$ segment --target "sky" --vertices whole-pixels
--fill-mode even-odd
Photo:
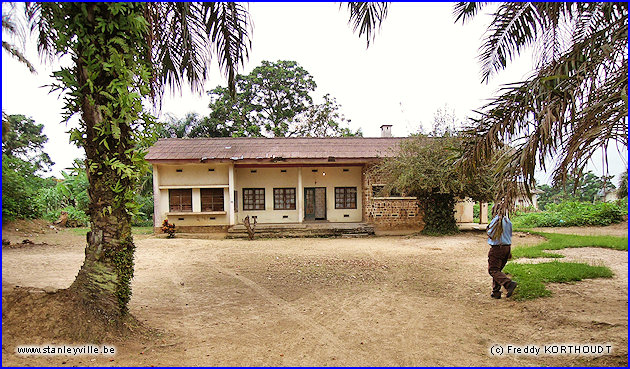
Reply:
[[[240,73],[247,74],[263,61],[295,60],[311,74],[318,86],[315,95],[316,103],[326,92],[336,98],[345,117],[351,120],[351,129],[361,128],[365,137],[380,136],[380,125],[391,123],[393,136],[406,136],[419,130],[421,126],[428,130],[438,109],[448,107],[462,121],[498,93],[501,85],[522,80],[528,76],[533,66],[532,52],[525,52],[486,84],[481,82],[480,65],[477,58],[484,35],[491,18],[488,14],[483,14],[464,25],[454,22],[452,3],[393,3],[374,41],[367,49],[365,39],[352,32],[345,6],[340,9],[338,3],[249,3],[249,10],[253,21],[252,46],[249,59]],[[51,173],[58,177],[61,170],[70,166],[73,159],[84,155],[82,151],[69,143],[67,131],[74,122],[60,124],[63,98],[59,93],[49,93],[50,74],[59,65],[41,64],[33,43],[26,44],[26,54],[35,65],[39,74],[33,75],[4,51],[2,57],[2,109],[9,114],[24,114],[45,125],[44,133],[50,138],[44,149],[56,163]],[[165,94],[159,118],[169,113],[182,118],[187,112],[209,113],[207,94],[196,95],[186,90]],[[616,175],[627,169],[627,148],[619,154],[613,147],[608,154],[609,174]],[[204,90],[227,84],[217,64],[212,61],[209,78]],[[602,155],[593,156],[588,169],[602,176]],[[541,171],[536,177],[539,183],[549,183],[550,177]]]

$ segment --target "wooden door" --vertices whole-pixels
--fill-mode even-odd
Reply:
[[[326,220],[326,188],[322,187],[318,187],[316,188],[304,188],[304,220]]]
[[[318,187],[320,188],[315,188],[315,220],[326,220],[326,188],[322,187]]]

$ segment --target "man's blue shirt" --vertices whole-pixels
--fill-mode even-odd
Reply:
[[[499,238],[493,241],[489,236],[487,243],[491,245],[511,245],[512,227],[512,222],[505,215],[502,219],[503,232]],[[499,220],[499,216],[497,214],[492,220],[488,226],[487,231],[488,235],[490,234],[490,230],[494,228]]]

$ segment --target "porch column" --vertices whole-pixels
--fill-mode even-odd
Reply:
[[[228,211],[229,219],[229,225],[235,225],[235,214],[234,207],[235,201],[234,197],[235,183],[234,168],[234,164],[230,164],[228,171],[228,189],[229,195],[228,193],[229,203]]]
[[[156,164],[152,165],[153,185],[154,208],[153,219],[154,227],[160,227],[162,221],[160,218],[160,206],[161,194],[159,188],[159,183],[158,168]]]
[[[486,224],[488,223],[487,218],[488,220],[488,203],[486,202],[480,202],[480,224]]]
[[[304,195],[302,175],[302,167],[298,167],[298,179],[297,198],[298,223],[303,223],[304,213]]]

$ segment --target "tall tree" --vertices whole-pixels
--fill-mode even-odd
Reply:
[[[334,97],[326,93],[323,104],[315,104],[311,95],[316,87],[315,79],[295,61],[281,61],[273,62],[263,61],[261,65],[255,68],[247,75],[237,75],[236,80],[236,96],[231,96],[226,88],[220,86],[210,91],[211,101],[209,106],[211,110],[209,118],[204,125],[211,127],[220,127],[231,131],[233,136],[263,136],[280,137],[303,136],[346,136],[358,134],[343,126],[349,122],[340,112],[340,106]]]
[[[74,64],[53,73],[58,81],[56,88],[66,93],[65,118],[80,113],[80,127],[71,132],[71,140],[85,149],[90,201],[89,212],[91,226],[83,266],[70,288],[84,303],[105,320],[112,319],[116,321],[127,313],[127,304],[131,295],[130,283],[133,275],[134,244],[131,232],[131,216],[137,208],[134,189],[146,167],[143,150],[136,150],[153,118],[143,112],[142,97],[159,96],[165,85],[180,86],[185,79],[198,88],[205,80],[210,50],[207,45],[213,44],[229,79],[233,79],[237,66],[243,63],[248,48],[247,13],[241,5],[228,3],[36,3],[28,6],[27,10],[33,28],[37,30],[40,51],[52,56],[69,55]]]
[[[455,163],[460,153],[462,138],[447,133],[440,137],[431,137],[424,135],[419,135],[402,142],[395,157],[381,162],[376,169],[378,174],[384,177],[388,184],[383,190],[388,191],[394,190],[399,193],[419,198],[424,215],[422,220],[426,223],[422,233],[431,234],[445,234],[454,233],[458,231],[454,214],[454,207],[456,198],[470,197],[478,201],[489,201],[492,194],[492,183],[490,179],[490,168],[486,167],[479,171],[473,176],[466,176],[455,168]]]
[[[316,89],[316,84],[312,76],[302,67],[293,61],[279,61],[274,63],[267,61],[263,61],[261,66],[254,68],[252,72],[237,81],[238,88],[243,95],[243,100],[253,107],[253,118],[257,123],[257,125],[263,127],[266,133],[278,137],[284,137],[289,131],[289,126],[296,116],[307,110],[312,101],[310,93]]]
[[[300,137],[335,137],[362,136],[361,129],[353,131],[346,125],[351,122],[340,112],[341,106],[338,104],[336,99],[329,94],[325,94],[323,98],[324,102],[320,104],[313,104],[304,112],[296,118],[296,123],[292,131],[289,135]]]
[[[534,171],[539,167],[545,171],[549,157],[555,158],[554,178],[555,182],[565,182],[570,174],[580,174],[595,150],[606,150],[610,141],[616,141],[627,147],[628,83],[628,52],[627,43],[628,21],[628,3],[530,3],[507,2],[499,4],[481,49],[482,80],[486,81],[503,68],[527,46],[535,46],[539,55],[536,68],[532,76],[524,81],[504,86],[501,94],[484,107],[468,133],[469,141],[461,163],[469,172],[474,171],[477,165],[495,157],[497,152],[503,152],[499,159],[500,168],[496,180],[504,182],[496,196],[509,200],[524,192],[529,194],[534,182]],[[458,3],[455,7],[455,18],[464,22],[478,14],[487,3]],[[501,210],[506,212],[514,201],[504,201]]]
[[[2,212],[4,220],[30,218],[34,218],[40,216],[40,210],[34,200],[39,189],[52,185],[51,180],[43,179],[40,173],[47,171],[53,163],[47,153],[43,152],[43,145],[49,140],[43,132],[43,125],[35,123],[33,119],[20,115],[6,115],[2,118],[8,122],[6,133],[3,135],[2,146]]]
[[[5,119],[8,123],[8,129],[2,140],[2,154],[11,157],[15,157],[33,164],[37,169],[46,171],[54,164],[47,153],[43,152],[43,146],[48,140],[47,136],[43,133],[43,124],[36,124],[33,119],[19,114],[14,115],[7,115]]]
[[[70,139],[85,149],[90,201],[89,213],[91,226],[83,265],[70,289],[93,311],[105,321],[119,321],[128,311],[127,305],[131,295],[130,281],[133,275],[133,257],[135,247],[131,233],[131,217],[137,206],[134,200],[135,186],[146,166],[140,144],[154,119],[142,111],[142,98],[152,96],[158,103],[165,86],[179,88],[186,80],[196,92],[201,90],[206,78],[211,54],[215,54],[228,79],[228,87],[234,97],[237,70],[248,56],[250,24],[248,9],[238,3],[27,3],[27,13],[31,27],[37,34],[40,52],[51,57],[71,56],[72,65],[53,72],[58,82],[55,89],[65,92],[65,119],[80,113],[80,127],[72,131]],[[367,19],[367,9],[351,10],[352,19]],[[373,32],[371,28],[359,34],[370,38]],[[369,19],[369,24],[380,24],[380,20]]]

